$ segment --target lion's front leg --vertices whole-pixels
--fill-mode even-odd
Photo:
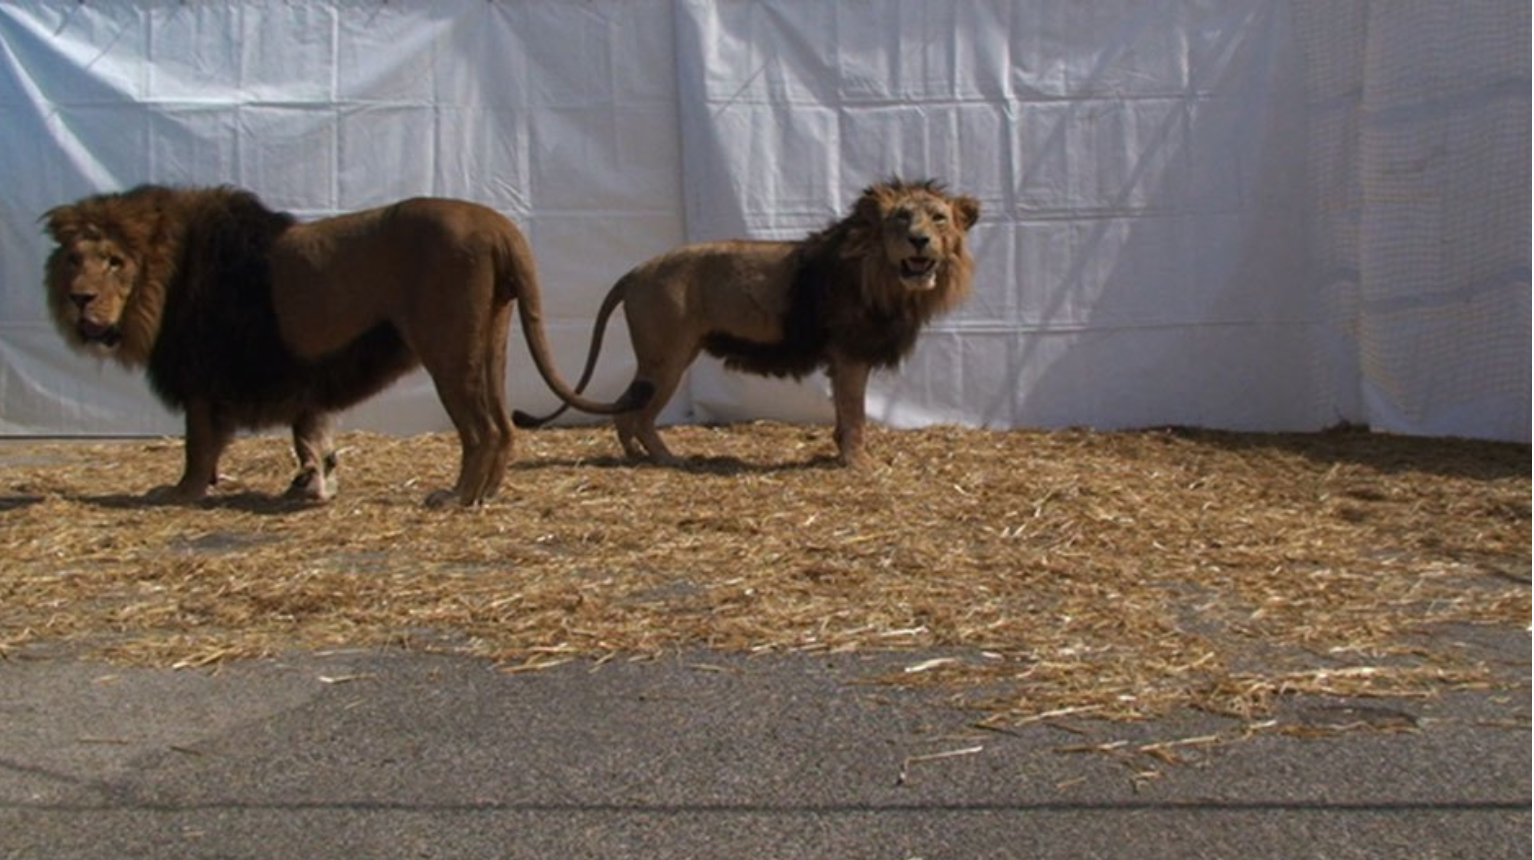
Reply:
[[[830,371],[833,401],[836,418],[834,435],[841,463],[845,465],[859,465],[864,461],[863,446],[865,419],[865,399],[867,383],[871,369],[868,363],[839,357],[832,360]]]
[[[336,475],[337,459],[334,449],[332,420],[328,413],[304,413],[292,425],[294,451],[299,465],[299,471],[290,484],[285,496],[292,499],[324,502],[333,498],[339,488]]]
[[[149,492],[149,499],[156,502],[187,503],[202,500],[217,479],[219,458],[234,436],[234,427],[220,418],[215,405],[207,401],[195,400],[187,404],[184,446],[185,464],[182,476],[176,485],[159,487]]]

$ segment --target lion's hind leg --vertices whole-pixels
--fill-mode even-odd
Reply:
[[[647,404],[639,409],[614,416],[615,427],[621,444],[627,456],[667,464],[673,463],[677,460],[661,438],[656,426],[657,417],[676,393],[688,368],[702,351],[701,341],[697,341],[689,346],[682,325],[666,320],[654,326],[643,320],[629,319],[631,339],[636,358],[635,382],[649,383],[653,388],[653,395]]]
[[[483,498],[491,498],[498,492],[514,452],[514,426],[508,417],[508,406],[505,393],[507,366],[507,346],[511,321],[511,305],[507,303],[496,308],[491,324],[491,334],[486,374],[482,384],[486,393],[488,414],[494,419],[499,442],[491,447],[493,456],[487,468],[484,481]]]
[[[633,459],[642,459],[648,454],[638,442],[635,428],[631,425],[633,416],[626,414],[621,414],[614,417],[614,425],[621,446],[626,456]]]
[[[649,377],[644,370],[635,376],[636,380],[653,380],[655,394],[647,405],[638,410],[614,415],[614,422],[619,440],[627,456],[638,459],[649,459],[658,463],[668,464],[676,462],[676,458],[661,438],[656,425],[656,420],[677,389],[690,359],[686,362],[675,362],[661,373]]]
[[[614,420],[618,438],[626,456],[636,459],[647,459],[660,463],[674,463],[676,458],[662,440],[654,423],[654,416],[631,413],[624,413],[616,416]]]
[[[437,349],[421,350],[424,365],[434,381],[440,398],[460,437],[461,461],[458,479],[452,492],[438,491],[427,497],[427,505],[438,506],[455,499],[464,506],[478,505],[491,497],[499,488],[512,452],[514,430],[507,413],[504,394],[505,353],[511,306],[505,302],[494,308],[486,330],[466,342],[433,344]]]
[[[292,426],[293,447],[299,466],[299,472],[293,479],[285,495],[291,499],[323,502],[332,499],[338,490],[337,461],[333,440],[333,426],[331,416],[323,412],[310,412],[299,415]]]
[[[439,386],[442,400],[457,430],[460,440],[461,458],[458,478],[452,491],[436,491],[427,497],[428,506],[441,506],[455,499],[465,507],[480,504],[492,496],[500,484],[512,445],[511,426],[503,411],[498,420],[493,417],[492,401],[480,392],[446,392]]]

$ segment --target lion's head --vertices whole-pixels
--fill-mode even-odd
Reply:
[[[174,242],[162,233],[163,208],[153,194],[141,200],[119,195],[102,195],[52,209],[42,217],[57,246],[47,260],[45,278],[49,309],[67,344],[103,356],[109,355],[128,365],[146,361],[158,329],[164,278],[174,264]]]
[[[917,298],[945,309],[959,303],[968,293],[973,263],[966,244],[966,233],[979,219],[980,203],[968,195],[949,195],[941,184],[934,181],[906,182],[896,179],[865,188],[854,209],[852,228],[844,256],[862,255],[865,265],[863,275],[864,298],[883,305],[899,303],[902,299]]]

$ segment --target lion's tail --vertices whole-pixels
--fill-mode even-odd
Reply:
[[[605,303],[590,356],[578,387],[572,390],[554,367],[542,317],[541,293],[530,253],[515,254],[508,247],[505,251],[505,272],[515,284],[518,308],[528,347],[538,371],[547,385],[564,403],[560,410],[542,421],[532,420],[519,411],[513,415],[516,426],[539,426],[570,407],[594,414],[609,415],[640,409],[648,404],[654,393],[653,384],[636,379],[616,401],[609,403],[591,400],[581,395],[592,373],[603,325],[616,300]]]
[[[618,281],[605,297],[597,315],[585,365],[574,390],[577,395],[583,392],[594,374],[609,318],[625,297],[628,278],[624,277]],[[512,418],[515,425],[521,428],[533,428],[545,425],[562,415],[572,404],[570,400],[561,395],[565,402],[552,412],[544,416],[537,416],[518,410],[513,412]],[[636,379],[620,400],[641,399],[630,408],[642,408],[654,394],[653,384]]]

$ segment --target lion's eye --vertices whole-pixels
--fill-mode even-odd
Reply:
[[[896,221],[904,223],[912,220],[912,213],[908,210],[902,209],[896,211],[893,216]]]
[[[83,261],[83,256],[78,252],[71,252],[66,255],[66,260],[67,264],[73,267],[79,267]]]
[[[116,270],[121,268],[124,264],[124,258],[115,255],[109,257],[107,262],[109,269]]]

